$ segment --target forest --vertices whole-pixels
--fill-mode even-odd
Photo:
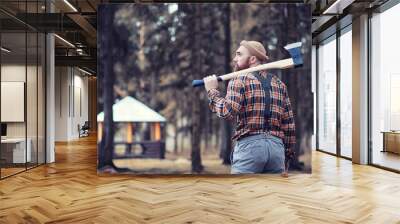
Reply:
[[[297,143],[295,148],[296,156],[290,163],[291,170],[311,173],[311,137],[313,133],[313,94],[311,90],[311,8],[304,4],[251,4],[229,3],[207,3],[191,4],[161,3],[159,4],[121,4],[103,5],[99,7],[98,28],[98,112],[104,111],[104,126],[101,141],[98,142],[98,170],[112,169],[118,172],[130,171],[116,166],[113,160],[115,127],[112,106],[118,100],[128,96],[134,97],[165,117],[167,121],[164,133],[167,143],[167,154],[184,156],[190,161],[190,173],[207,173],[204,154],[214,153],[220,164],[229,167],[231,151],[233,147],[231,137],[236,124],[220,119],[209,110],[205,88],[192,88],[191,81],[213,74],[222,75],[232,71],[232,60],[241,40],[258,40],[265,46],[270,62],[290,57],[283,47],[287,44],[302,41],[303,67],[292,69],[271,71],[287,85],[296,123],[296,133]],[[227,83],[220,84],[220,90],[224,94]]]

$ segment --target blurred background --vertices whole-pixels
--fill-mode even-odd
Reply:
[[[311,172],[311,137],[313,133],[313,96],[311,90],[311,10],[310,6],[303,4],[170,4],[120,4],[100,5],[98,11],[98,153],[98,167],[100,172],[116,171],[122,172],[168,174],[187,173],[226,174],[230,172],[230,154],[233,147],[231,138],[235,125],[224,121],[210,112],[206,93],[203,88],[192,88],[191,81],[212,74],[225,74],[232,71],[231,62],[241,40],[257,40],[264,44],[271,62],[290,57],[283,47],[290,43],[301,41],[304,63],[302,67],[294,69],[270,71],[281,79],[288,87],[289,94],[295,116],[297,141],[295,149],[297,155],[290,167],[293,172]],[[219,89],[225,94],[225,86],[221,84]]]

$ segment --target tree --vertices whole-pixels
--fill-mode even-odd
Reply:
[[[99,53],[100,57],[99,64],[99,73],[104,75],[98,78],[102,88],[102,92],[98,95],[102,95],[104,112],[104,124],[102,140],[99,147],[99,161],[98,168],[99,170],[115,172],[126,172],[130,170],[121,168],[116,167],[113,162],[114,146],[114,134],[115,128],[113,120],[113,106],[115,99],[115,90],[114,92],[115,77],[123,77],[118,69],[119,68],[124,68],[124,62],[129,54],[131,53],[132,48],[127,48],[124,46],[129,36],[120,34],[126,31],[125,27],[119,24],[118,11],[121,6],[114,5],[110,7],[100,7],[98,12],[102,15],[100,18],[100,23],[102,24],[99,28],[99,33],[101,33],[99,43]]]
[[[267,49],[268,54],[272,60],[279,60],[288,56],[283,47],[288,43],[297,41],[301,33],[309,32],[307,12],[301,9],[294,14],[295,5],[263,5],[221,4],[179,4],[169,3],[156,5],[136,4],[119,5],[114,14],[114,28],[107,28],[114,48],[108,47],[108,57],[99,60],[111,62],[110,68],[102,68],[100,63],[99,69],[108,70],[115,75],[115,80],[104,81],[99,75],[99,82],[109,85],[110,81],[114,83],[116,98],[130,95],[147,104],[167,118],[169,127],[176,131],[174,138],[175,145],[174,152],[190,151],[193,172],[203,172],[201,146],[212,147],[210,139],[216,139],[220,152],[219,156],[224,164],[230,164],[232,125],[230,121],[225,121],[211,113],[208,107],[207,95],[203,88],[193,88],[190,83],[194,79],[201,79],[207,75],[216,74],[220,75],[231,72],[232,53],[243,39],[260,40]],[[295,115],[309,120],[309,102],[312,102],[312,96],[303,92],[308,87],[309,77],[299,77],[296,72],[307,73],[309,67],[304,67],[303,70],[272,71],[287,84]],[[310,126],[297,119],[296,124],[300,132],[297,132],[299,139]],[[190,145],[185,149],[177,135],[191,140]],[[303,142],[296,145],[296,152],[303,153]],[[291,167],[302,169],[302,165],[296,166],[294,161]],[[104,96],[99,102],[110,100]],[[221,88],[221,96],[227,89]],[[102,15],[101,24],[105,22]],[[110,106],[110,102],[104,103]]]
[[[201,128],[200,111],[200,106],[201,102],[198,98],[199,93],[199,89],[197,88],[192,91],[191,97],[192,101],[192,119],[191,140],[192,138],[191,145],[192,143],[191,149],[192,171],[195,172],[201,172],[204,168],[201,161],[200,138],[201,140],[200,133]],[[202,16],[201,9],[201,5],[197,4],[193,6],[194,8],[194,12],[192,16],[198,19],[193,19],[194,37],[194,44],[193,42],[194,48],[192,62],[193,66],[193,70],[192,77],[197,79],[198,75],[194,72],[202,70],[201,66],[202,66],[200,61],[201,57],[199,49],[200,49],[200,40],[199,38],[201,34],[201,20]]]
[[[231,160],[230,156],[232,151],[232,143],[231,139],[232,125],[230,121],[222,120],[221,137],[220,158],[222,158],[224,164],[231,164]],[[224,23],[224,32],[225,36],[224,51],[225,56],[224,67],[225,73],[231,72],[231,30],[230,26],[231,14],[231,7],[229,3],[224,7],[225,16]]]
[[[114,93],[113,89],[114,81],[114,76],[112,70],[112,63],[100,63],[99,69],[99,73],[104,74],[104,76],[100,78],[103,91],[102,91],[104,103],[103,105],[104,109],[104,128],[102,139],[98,152],[99,154],[98,169],[105,170],[109,168],[113,169],[116,168],[112,161],[113,157],[114,145],[114,136],[113,117],[113,113],[112,108],[114,100]],[[113,7],[109,8],[101,7],[99,9],[99,13],[103,15],[100,19],[100,23],[104,25],[99,27],[99,33],[104,34],[99,36],[100,41],[99,47],[100,51],[100,62],[108,62],[112,59],[112,55],[108,53],[111,52],[112,48],[109,38],[110,36],[105,33],[102,29],[112,29],[112,19],[115,12],[115,8]]]

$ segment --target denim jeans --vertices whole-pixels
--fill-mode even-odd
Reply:
[[[284,170],[284,163],[285,159],[284,146],[283,142],[280,138],[267,134],[259,134],[242,138],[236,142],[233,152],[231,154],[231,159],[232,163],[231,170],[231,174],[258,173],[282,173]]]

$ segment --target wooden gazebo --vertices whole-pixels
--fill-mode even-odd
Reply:
[[[126,127],[126,136],[124,141],[115,141],[113,145],[125,145],[127,150],[123,156],[118,156],[116,157],[131,158],[159,158],[163,159],[165,156],[165,136],[163,131],[166,120],[162,115],[153,110],[143,103],[130,96],[127,96],[113,105],[113,119],[114,123],[122,124],[125,129]],[[139,140],[141,141],[135,141],[135,127],[143,123],[149,124],[150,132],[149,139]],[[102,138],[104,116],[104,112],[100,112],[97,117],[98,125],[98,142],[100,142]],[[140,145],[142,152],[136,153],[131,151],[133,145]]]

